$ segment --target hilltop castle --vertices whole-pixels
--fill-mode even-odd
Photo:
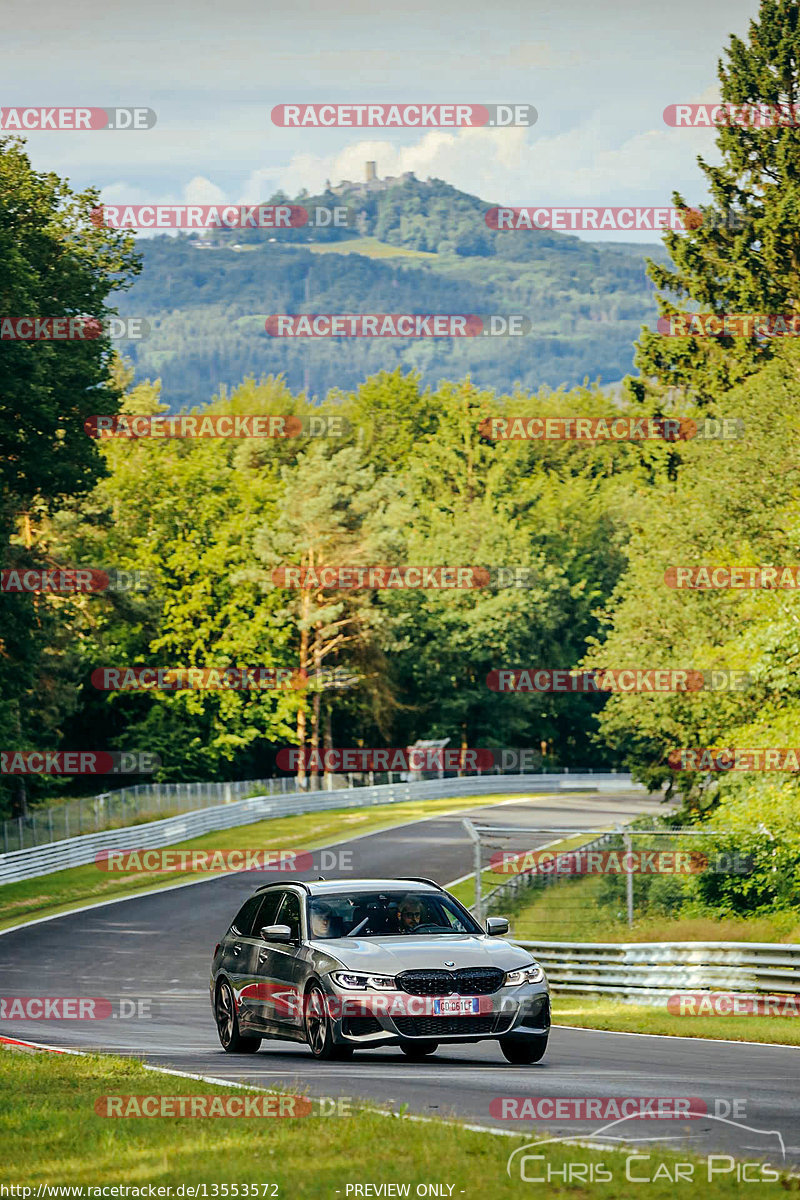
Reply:
[[[359,196],[364,196],[370,193],[384,191],[393,186],[417,180],[413,171],[408,171],[399,176],[388,176],[383,179],[377,177],[377,162],[368,160],[365,164],[365,179],[360,184],[349,180],[342,180],[336,187],[331,187],[330,180],[326,181],[326,189],[338,196],[347,193],[352,193]]]

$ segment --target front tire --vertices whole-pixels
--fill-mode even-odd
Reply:
[[[354,1050],[351,1046],[336,1044],[333,1039],[333,1031],[325,995],[320,986],[314,983],[306,993],[304,1017],[306,1040],[313,1056],[320,1061],[345,1060],[351,1058]]]
[[[499,1039],[502,1052],[508,1062],[517,1065],[528,1065],[540,1061],[546,1052],[548,1041],[548,1035],[538,1036],[517,1037],[511,1035]]]
[[[232,990],[227,981],[223,981],[217,989],[215,1004],[215,1016],[219,1040],[226,1053],[256,1053],[260,1047],[262,1038],[258,1037],[243,1037],[241,1034]]]
[[[434,1041],[417,1041],[413,1042],[400,1042],[400,1048],[405,1055],[412,1061],[421,1061],[436,1052],[438,1048],[438,1043]]]

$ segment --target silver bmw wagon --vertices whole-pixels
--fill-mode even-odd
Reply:
[[[402,878],[280,883],[263,885],[243,905],[213,955],[210,985],[211,1002],[222,1047],[229,1053],[254,1053],[264,1037],[304,1042],[318,1060],[349,1058],[355,1050],[396,1044],[410,1059],[423,1059],[441,1045],[495,1039],[509,1063],[528,1064],[540,1060],[546,1051],[550,1025],[550,998],[545,973],[526,950],[501,938],[509,930],[506,918],[489,916],[485,930],[453,896],[431,880]]]

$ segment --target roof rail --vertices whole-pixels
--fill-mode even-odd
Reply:
[[[438,882],[425,877],[402,877],[398,876],[397,879],[403,881],[418,882],[426,884],[434,887],[438,890],[445,890]]]
[[[273,887],[286,887],[290,885],[298,886],[309,892],[310,892],[307,882],[296,880],[284,880],[282,881],[276,881],[261,885],[255,889],[254,895]]]

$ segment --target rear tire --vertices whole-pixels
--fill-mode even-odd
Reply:
[[[414,1042],[400,1042],[400,1048],[405,1055],[412,1061],[421,1061],[436,1052],[439,1044],[434,1041],[416,1041]]]
[[[502,1052],[508,1062],[517,1065],[528,1065],[540,1061],[546,1052],[549,1035],[518,1037],[511,1035],[499,1039]]]
[[[320,1061],[342,1061],[351,1058],[353,1054],[353,1046],[335,1044],[333,1040],[333,1032],[325,994],[319,984],[312,984],[305,995],[305,1014],[304,1019],[306,1040],[313,1056]]]
[[[227,981],[223,981],[218,987],[215,1002],[215,1016],[219,1040],[226,1053],[254,1053],[259,1050],[262,1038],[258,1037],[245,1037],[241,1035],[232,989]]]

